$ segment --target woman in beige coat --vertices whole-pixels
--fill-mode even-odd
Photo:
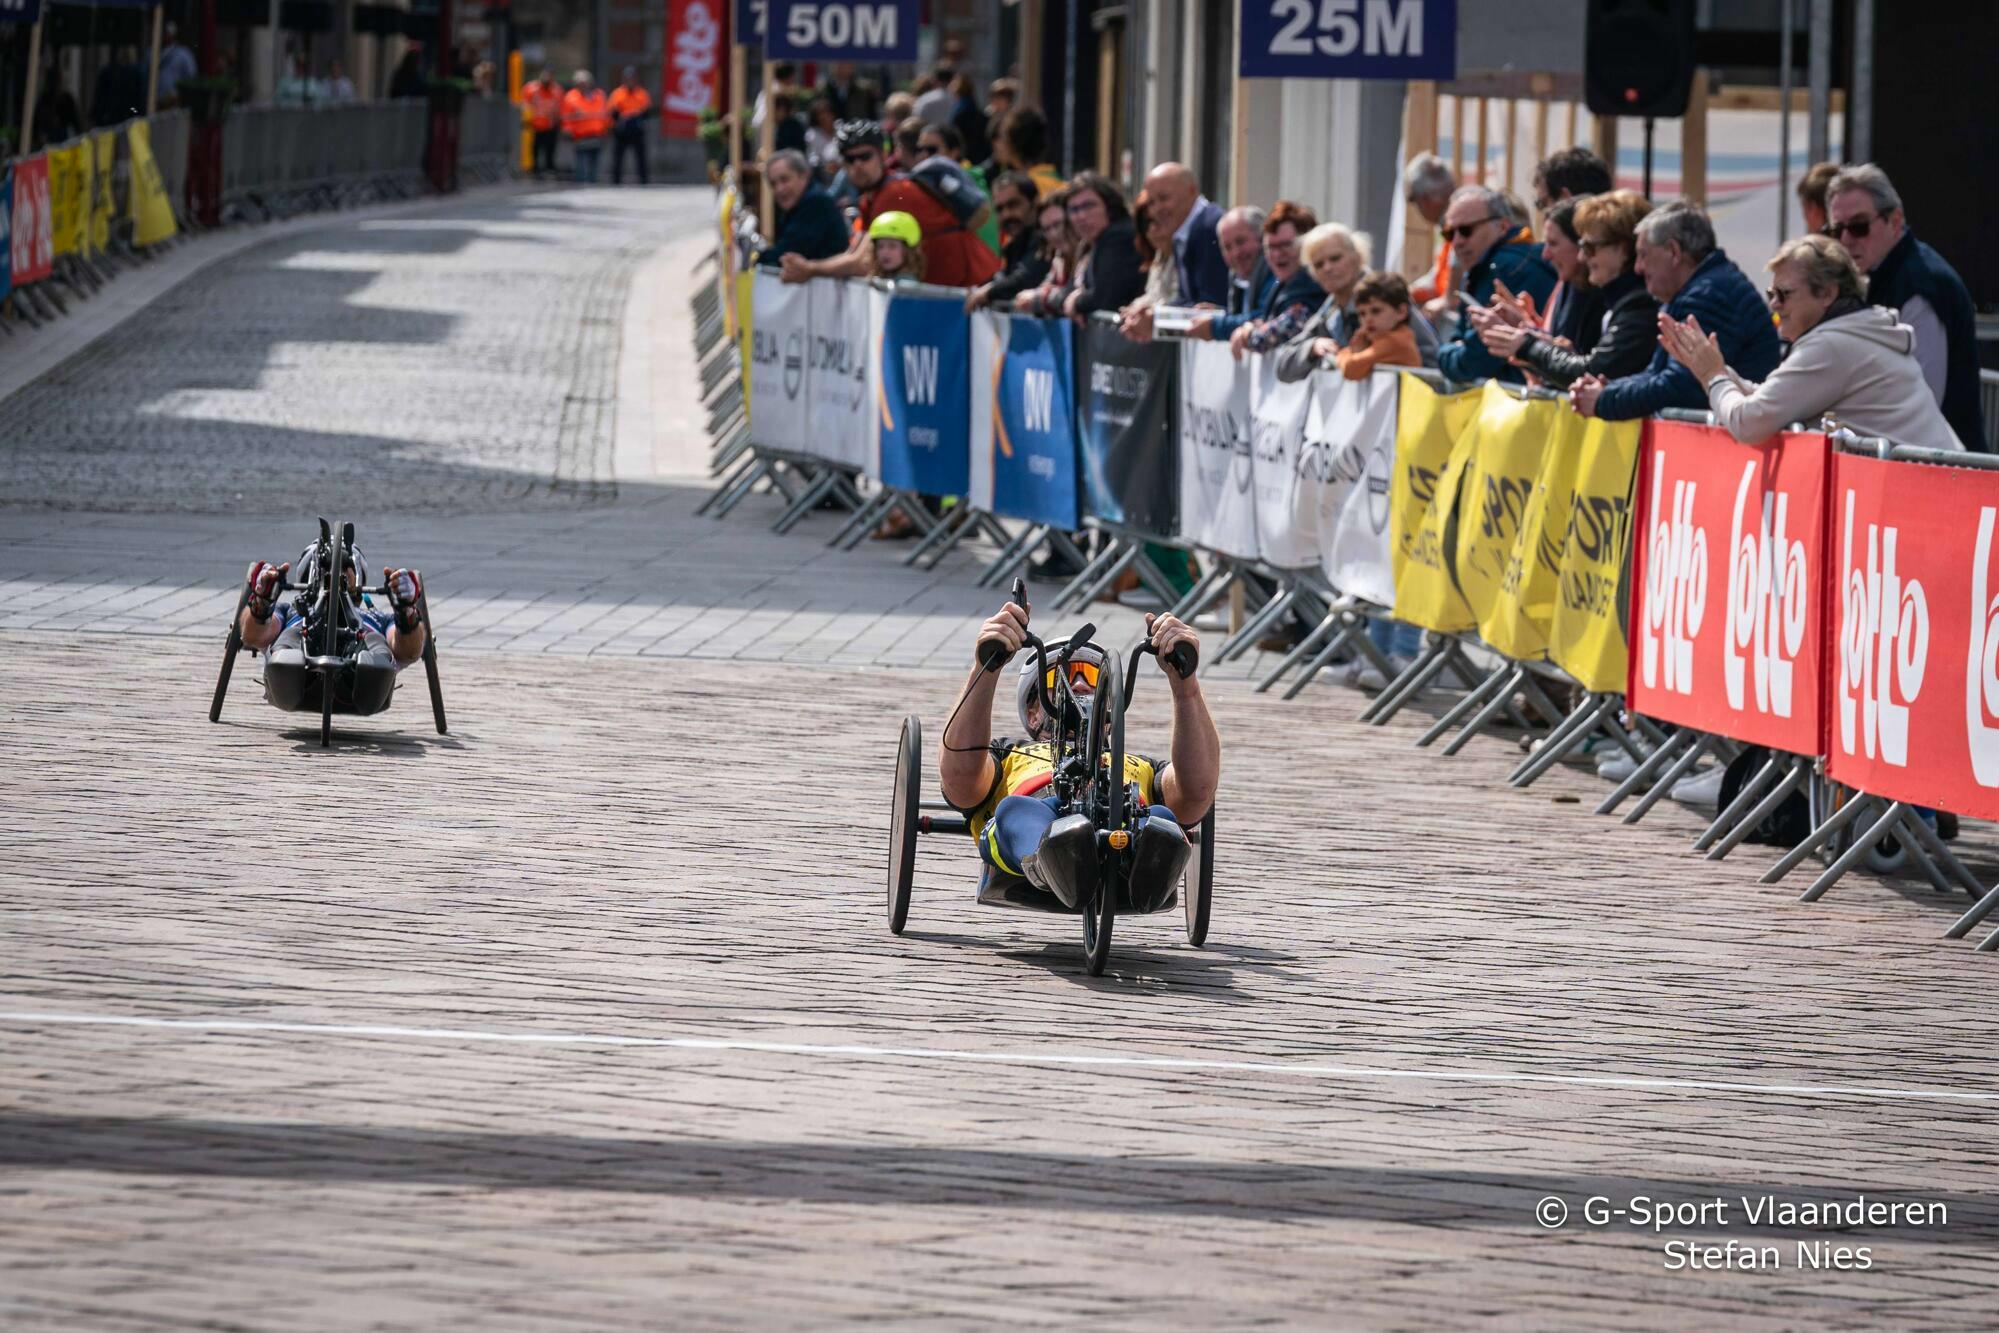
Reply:
[[[1794,422],[1815,427],[1823,415],[1863,435],[1884,437],[1900,445],[1958,452],[1963,447],[1930,393],[1914,353],[1914,331],[1892,311],[1865,304],[1861,274],[1844,248],[1828,237],[1815,235],[1786,243],[1768,263],[1773,283],[1767,295],[1789,350],[1775,371],[1759,384],[1745,381],[1726,366],[1714,337],[1703,332],[1695,318],[1682,322],[1660,313],[1661,344],[1705,386],[1716,421],[1742,443],[1761,443]]]

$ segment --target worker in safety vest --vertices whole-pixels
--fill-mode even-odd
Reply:
[[[604,91],[595,87],[590,70],[580,69],[575,72],[572,86],[562,102],[562,130],[574,145],[574,178],[577,183],[594,184],[598,178],[602,150],[612,128],[612,118]]]
[[[645,137],[645,123],[652,110],[652,99],[639,84],[636,67],[627,66],[623,71],[623,83],[609,94],[609,107],[615,122],[613,153],[613,184],[623,184],[625,158],[628,152],[636,156],[638,184],[648,184],[648,171]]]
[[[526,84],[522,91],[523,113],[532,134],[532,154],[533,172],[537,177],[554,175],[556,146],[560,127],[564,92],[549,70],[543,69],[536,80]]]

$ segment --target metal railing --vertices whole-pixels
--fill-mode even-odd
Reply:
[[[277,214],[414,196],[426,190],[424,163],[430,128],[430,108],[426,99],[403,100],[316,106],[254,106],[233,108],[224,122],[222,195],[225,206]],[[503,100],[467,99],[460,114],[460,177],[480,183],[505,177],[518,151],[518,111]]]
[[[1983,422],[1988,453],[1999,454],[1999,371],[1980,369],[1980,388]]]

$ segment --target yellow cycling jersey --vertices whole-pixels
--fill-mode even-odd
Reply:
[[[1038,794],[1046,788],[1046,781],[1053,773],[1052,749],[1048,743],[1031,743],[1002,739],[992,743],[990,748],[995,764],[996,776],[992,787],[979,804],[965,811],[973,837],[978,836],[1001,800],[1012,794]],[[1157,778],[1166,765],[1148,757],[1127,753],[1124,760],[1126,783],[1136,784],[1148,803],[1161,803]],[[1023,786],[1031,790],[1022,793]]]

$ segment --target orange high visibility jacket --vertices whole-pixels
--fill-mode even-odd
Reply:
[[[609,107],[612,114],[619,122],[637,117],[649,110],[652,104],[649,94],[642,88],[629,89],[621,85],[609,94]]]
[[[523,89],[523,100],[528,112],[531,128],[536,131],[556,130],[560,122],[564,91],[554,81],[537,81],[529,82]]]
[[[580,89],[571,89],[565,96],[562,103],[562,118],[564,131],[574,140],[600,139],[610,132],[611,122],[605,95],[601,90],[593,89],[587,95]]]

